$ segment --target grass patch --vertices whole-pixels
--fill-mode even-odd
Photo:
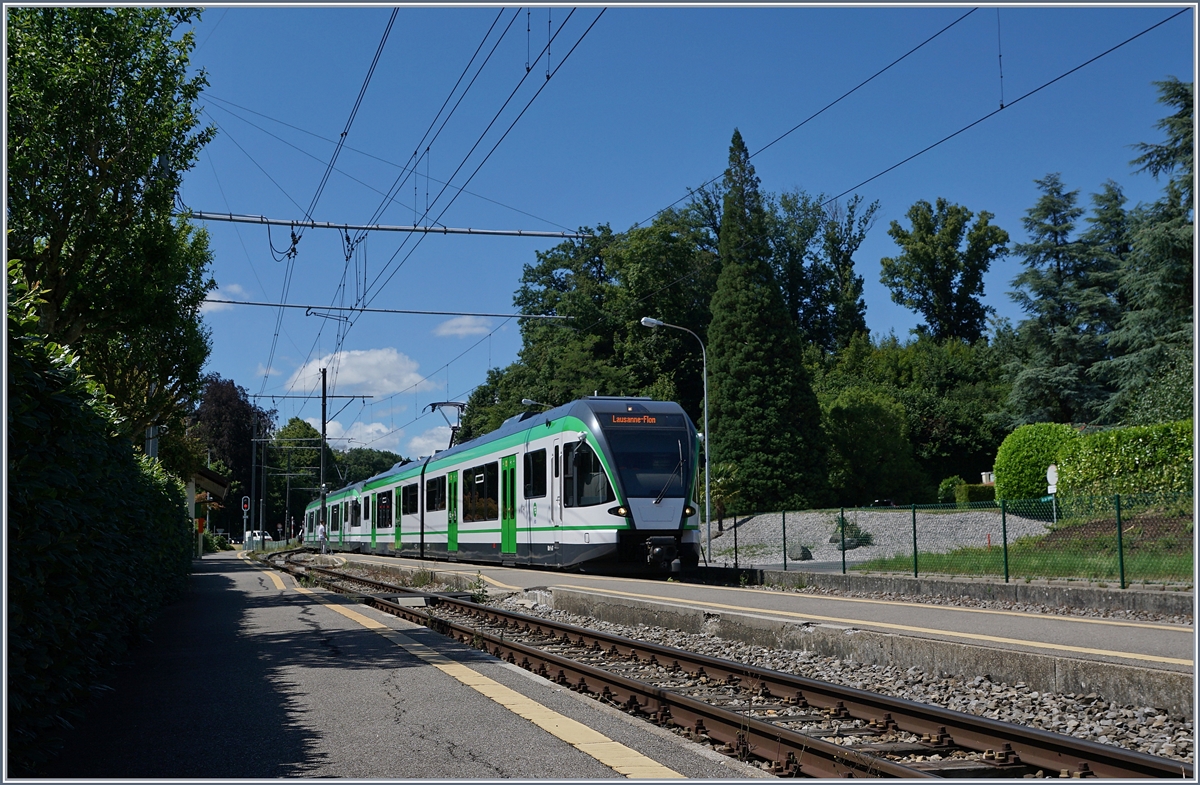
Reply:
[[[1118,580],[1120,575],[1115,517],[1109,518],[1061,521],[1055,529],[1043,535],[1023,538],[1010,544],[1008,550],[1008,571],[1010,576],[1029,576],[1043,578],[1076,578],[1090,580]],[[1182,517],[1163,518],[1147,510],[1122,521],[1122,548],[1126,584],[1141,581],[1166,582],[1190,582],[1194,573],[1191,519]],[[942,553],[919,552],[918,557],[919,572],[959,575],[1004,575],[1003,549],[997,544],[990,547],[965,547]],[[908,572],[912,571],[912,555],[907,554],[871,560],[858,565],[857,570]]]

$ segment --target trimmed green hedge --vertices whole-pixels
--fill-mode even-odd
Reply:
[[[79,374],[71,351],[44,339],[36,315],[37,298],[24,289],[10,262],[8,285],[8,540],[7,565],[8,611],[8,773],[13,776],[36,776],[38,764],[54,752],[58,735],[102,683],[129,640],[145,630],[159,608],[185,591],[191,567],[191,537],[182,485],[154,460],[139,456],[129,441],[116,436],[115,415],[98,385]]]
[[[963,506],[973,503],[995,501],[996,497],[995,485],[973,484],[963,483],[955,486],[955,500],[958,505]]]
[[[1058,454],[1059,478],[1058,491],[1061,495],[1101,495],[1191,491],[1193,486],[1193,419],[1147,426],[1136,426],[1097,432],[1062,445]]]
[[[998,450],[994,466],[995,482],[995,498],[1006,499],[1022,499],[1037,498],[1045,495],[1047,490],[1046,473],[1048,466],[1056,463],[1060,449],[1066,443],[1079,438],[1079,434],[1069,425],[1050,423],[1039,423],[1019,427],[1006,437]]]

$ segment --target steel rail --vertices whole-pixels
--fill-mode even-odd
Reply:
[[[899,729],[929,738],[935,744],[952,745],[981,752],[999,751],[1001,760],[1044,770],[1048,775],[1091,776],[1110,778],[1153,777],[1195,778],[1193,764],[1023,726],[911,701],[654,644],[447,597],[438,597],[436,601],[494,624],[545,630],[556,638],[566,637],[580,645],[596,647],[627,658],[675,663],[683,669],[723,681],[747,683],[776,695],[801,696],[810,705],[846,717],[864,719],[876,724],[892,724]],[[310,566],[308,571],[376,587],[385,592],[408,591],[384,582]],[[422,618],[437,619],[430,614],[413,614]]]

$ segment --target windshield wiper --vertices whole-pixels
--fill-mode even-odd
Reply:
[[[683,457],[681,440],[677,440],[677,445],[679,449],[679,461],[669,476],[665,485],[658,495],[654,502],[655,505],[659,504],[664,497],[666,492],[675,476],[676,472],[681,470],[683,463]]]

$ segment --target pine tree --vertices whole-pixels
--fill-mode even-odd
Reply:
[[[1127,252],[1119,262],[1116,285],[1123,314],[1109,341],[1114,357],[1097,365],[1096,372],[1118,388],[1105,410],[1107,417],[1130,424],[1146,424],[1184,418],[1192,411],[1193,388],[1193,283],[1194,267],[1193,140],[1194,129],[1193,85],[1173,79],[1158,83],[1160,102],[1176,108],[1175,112],[1155,125],[1167,133],[1166,143],[1135,145],[1143,154],[1131,162],[1154,176],[1171,175],[1161,199],[1148,206],[1138,206],[1127,215]]]
[[[1026,270],[1013,281],[1018,290],[1009,294],[1030,317],[1018,324],[1019,348],[1023,356],[1012,364],[1013,386],[1008,402],[1018,424],[1050,421],[1067,423],[1093,421],[1102,410],[1110,391],[1089,372],[1093,365],[1107,357],[1106,335],[1112,330],[1112,307],[1100,266],[1088,243],[1074,236],[1076,223],[1084,211],[1076,205],[1079,191],[1067,192],[1057,173],[1036,181],[1043,194],[1022,220],[1031,242],[1016,245],[1014,251],[1025,258]]]
[[[820,410],[802,363],[802,346],[771,267],[767,216],[756,175],[740,133],[736,129],[731,142],[718,247],[722,267],[711,303],[712,319],[707,337],[710,360],[710,461],[737,463],[742,490],[739,506],[742,511],[811,507],[824,501],[826,488],[825,446],[820,429]]]

